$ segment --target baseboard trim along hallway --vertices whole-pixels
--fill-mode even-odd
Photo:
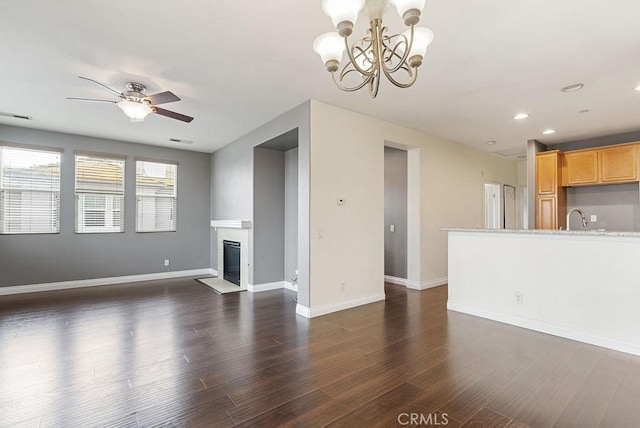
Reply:
[[[357,299],[350,300],[330,305],[323,306],[318,308],[309,308],[303,305],[297,304],[296,309],[296,313],[307,318],[312,318],[323,315],[348,309],[367,304],[385,300],[385,294],[383,293],[377,295],[369,296]]]
[[[384,281],[390,283],[404,286],[411,289],[418,290],[424,290],[448,284],[448,277],[444,277],[426,281],[421,282],[408,280],[409,279],[385,275],[384,277]]]
[[[206,268],[200,269],[166,272],[114,277],[67,281],[24,285],[5,287],[0,287],[0,296],[48,291],[53,291],[80,288],[146,281],[162,279],[167,279],[184,277],[202,275],[210,275],[217,276],[217,271],[213,269]]]
[[[297,285],[293,285],[292,283],[285,281],[277,281],[275,282],[259,284],[247,284],[247,291],[254,293],[274,290],[281,289],[286,289],[294,291],[298,291]]]

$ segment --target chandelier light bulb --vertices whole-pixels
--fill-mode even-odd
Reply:
[[[426,54],[427,49],[434,39],[434,33],[429,29],[425,27],[414,27],[413,42],[408,57],[412,63],[414,58],[414,60],[420,62],[416,65],[410,63],[411,66],[419,66],[422,62],[422,60]],[[403,34],[407,38],[407,43],[411,43],[411,29],[407,29]],[[398,45],[398,50],[403,54],[405,50],[405,44]],[[415,58],[419,56],[419,60]]]
[[[130,118],[132,122],[143,121],[145,117],[153,111],[149,105],[145,103],[141,102],[137,102],[128,100],[124,100],[115,104],[120,108],[121,108],[126,115]]]
[[[319,54],[323,62],[327,67],[330,72],[335,64],[335,70],[337,70],[338,63],[341,61],[344,53],[345,47],[344,39],[336,32],[329,32],[323,34],[315,39],[313,46],[314,51]]]
[[[398,12],[400,17],[404,19],[406,25],[413,25],[417,24],[420,18],[421,13],[424,8],[425,4],[425,0],[390,0],[390,4],[391,3],[396,6]]]
[[[366,0],[322,0],[322,6],[324,13],[330,17],[336,29],[342,22],[349,22],[355,25],[359,13],[364,6]]]

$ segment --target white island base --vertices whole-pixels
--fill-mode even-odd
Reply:
[[[449,233],[449,292],[448,309],[616,350],[640,356],[640,233],[626,232],[581,232],[524,230],[519,231],[461,229],[446,229]]]

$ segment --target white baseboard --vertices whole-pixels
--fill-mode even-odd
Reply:
[[[640,344],[619,341],[597,336],[558,324],[545,322],[540,320],[508,314],[499,313],[455,303],[448,301],[447,306],[448,310],[459,312],[483,318],[556,336],[618,351],[638,356],[640,356]]]
[[[424,281],[420,283],[419,288],[414,288],[420,290],[424,290],[441,286],[449,284],[448,283],[448,277],[444,277],[435,279],[432,280]],[[409,288],[413,288],[410,284]]]
[[[408,279],[384,275],[384,281],[395,284],[404,286],[411,289],[418,290],[424,290],[448,284],[448,277],[438,278],[438,279],[421,282],[408,280]]]
[[[298,286],[286,281],[277,281],[275,282],[260,284],[247,284],[247,291],[254,293],[274,290],[281,289],[286,289],[298,292]]]
[[[390,283],[407,287],[408,280],[406,278],[402,278],[398,277],[385,275],[384,277],[384,281]]]
[[[305,306],[298,304],[296,306],[296,314],[300,315],[306,318],[311,318],[311,312],[309,308]]]
[[[201,275],[212,275],[217,276],[217,271],[206,268],[201,269],[167,272],[114,277],[79,280],[34,284],[5,287],[0,287],[0,296],[18,294],[61,290],[108,285],[173,278]]]
[[[259,284],[247,284],[247,291],[254,293],[268,291],[285,288],[285,281],[278,281],[276,282],[267,283]]]
[[[385,300],[385,294],[384,293],[376,295],[369,296],[338,303],[317,308],[309,308],[303,305],[297,304],[296,309],[296,313],[307,318],[311,318],[327,314],[352,308],[363,305]]]
[[[284,284],[284,288],[285,288],[292,291],[298,292],[298,285],[287,281],[285,281]]]

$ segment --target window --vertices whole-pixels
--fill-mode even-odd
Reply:
[[[136,165],[136,195],[137,199],[136,216],[136,232],[144,232],[176,231],[176,223],[177,195],[176,190],[177,164],[137,160]]]
[[[75,158],[76,172],[76,233],[101,233],[124,232],[123,212],[124,198],[124,159],[92,155],[76,154]]]
[[[0,146],[0,234],[54,233],[58,233],[60,221],[60,152],[47,151],[6,146]]]

